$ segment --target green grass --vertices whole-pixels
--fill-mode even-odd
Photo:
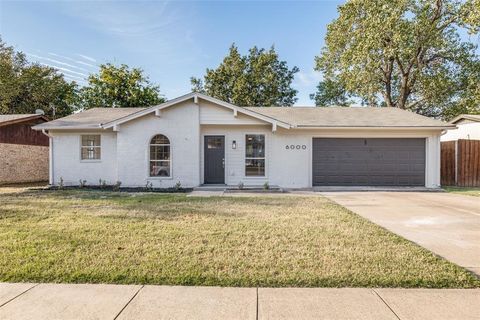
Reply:
[[[450,193],[453,193],[467,195],[480,197],[480,187],[443,187],[443,189]]]
[[[173,194],[135,194],[93,191],[26,191],[0,188],[0,281],[15,282],[19,281],[83,283],[130,283],[184,285],[334,287],[480,287],[480,280],[469,272],[321,197],[280,196],[244,197],[220,197],[204,198]]]

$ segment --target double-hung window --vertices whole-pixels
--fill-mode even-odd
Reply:
[[[150,142],[150,166],[149,171],[151,177],[171,177],[171,161],[170,140],[165,136],[160,134],[153,137]]]
[[[81,160],[100,160],[101,158],[101,135],[82,135],[81,138]]]
[[[246,137],[246,141],[245,146],[246,146],[245,165],[245,176],[257,176],[261,177],[265,176],[265,135],[258,134],[254,135],[249,133]]]

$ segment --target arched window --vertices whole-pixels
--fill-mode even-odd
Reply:
[[[171,177],[171,157],[170,140],[165,136],[160,134],[153,137],[150,142],[150,152],[149,171],[151,177]]]

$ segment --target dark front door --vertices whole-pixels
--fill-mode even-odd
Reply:
[[[224,136],[204,136],[204,158],[205,162],[204,167],[204,184],[225,184],[225,168],[224,170],[225,162],[225,141]]]
[[[314,186],[425,186],[425,139],[420,138],[320,138],[313,138],[312,170]]]

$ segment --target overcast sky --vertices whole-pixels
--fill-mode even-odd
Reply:
[[[173,1],[169,2],[151,1],[8,1],[0,0],[0,34],[5,42],[28,54],[29,59],[56,67],[70,79],[83,84],[87,74],[98,71],[98,65],[106,62],[123,63],[144,69],[151,81],[159,85],[163,94],[170,99],[190,91],[190,76],[203,76],[206,68],[215,68],[227,53],[229,47],[234,41],[243,54],[254,45],[267,48],[274,44],[282,60],[287,60],[289,67],[298,66],[301,71],[295,76],[294,86],[299,92],[297,105],[314,105],[309,97],[322,75],[313,70],[315,57],[322,47],[327,24],[337,17],[336,7],[343,1],[266,1],[262,2],[254,1]]]

